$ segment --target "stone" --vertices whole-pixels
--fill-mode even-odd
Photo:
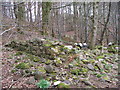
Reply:
[[[113,69],[117,70],[118,68],[118,66],[114,64],[112,65]]]
[[[55,81],[53,85],[55,86],[61,83],[61,81],[56,81],[56,83]]]
[[[69,85],[72,83],[68,80],[66,80],[64,81],[62,82]]]
[[[88,69],[93,70],[94,70],[94,66],[91,64],[89,64],[87,65]]]
[[[27,84],[35,84],[35,80],[34,77],[30,77],[29,80],[26,81]]]
[[[104,61],[104,59],[97,59],[100,61]]]
[[[45,74],[43,72],[37,71],[34,73],[34,77],[36,80],[40,80],[40,79],[45,77]]]
[[[67,65],[70,67],[68,68],[73,68],[75,66],[72,64]]]
[[[51,65],[46,65],[45,68],[46,72],[50,73],[53,72],[53,66]]]
[[[93,84],[89,81],[82,81],[87,85],[93,86]]]

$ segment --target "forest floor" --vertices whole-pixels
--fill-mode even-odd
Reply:
[[[97,55],[98,51],[85,50],[81,50],[79,54],[79,56],[80,60],[84,60],[82,62],[78,62],[87,66],[80,66],[75,62],[69,64],[73,66],[72,68],[61,68],[61,66],[65,67],[64,63],[59,64],[56,66],[53,65],[53,66],[56,70],[56,72],[53,71],[55,75],[59,74],[58,77],[54,78],[51,76],[48,75],[51,73],[44,73],[47,75],[52,78],[47,78],[47,79],[51,84],[50,88],[54,86],[54,82],[59,81],[66,83],[71,86],[68,88],[117,88],[117,83],[118,81],[117,76],[118,70],[117,61],[118,57],[116,52],[115,54],[113,53],[101,54]],[[34,80],[34,75],[26,76],[24,76],[23,72],[23,70],[14,71],[16,66],[20,63],[30,59],[30,58],[29,54],[27,58],[26,59],[27,54],[24,53],[21,55],[20,56],[18,51],[4,46],[6,44],[14,39],[15,39],[18,41],[24,41],[29,40],[35,38],[41,38],[43,37],[39,35],[39,33],[29,31],[31,32],[24,32],[24,34],[14,34],[8,39],[7,35],[9,36],[12,34],[10,33],[9,35],[9,33],[3,36],[3,40],[2,55],[2,88],[37,88],[36,83],[40,81],[35,79]],[[35,62],[33,63],[34,65],[30,68],[34,69],[39,66],[39,67],[47,65],[46,63],[41,63]],[[72,70],[76,70],[81,69],[82,67],[82,74],[80,71],[78,72]],[[62,72],[64,72],[70,75],[64,75]],[[95,61],[97,66],[98,67],[94,66],[94,65]],[[87,60],[91,60],[92,61],[85,61]],[[95,53],[95,55],[92,54]],[[92,60],[93,58],[95,60]],[[96,62],[97,60],[99,62]],[[69,77],[68,78],[68,79],[65,78]],[[104,62],[101,61],[103,60]],[[60,70],[61,72],[59,72]]]

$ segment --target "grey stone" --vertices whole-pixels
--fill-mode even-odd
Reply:
[[[45,74],[43,72],[37,71],[34,73],[34,77],[36,80],[40,80],[40,79],[45,77]]]
[[[93,84],[89,81],[82,81],[87,85],[93,86]]]
[[[35,80],[34,77],[30,77],[29,80],[26,81],[27,84],[35,84]]]
[[[45,68],[46,72],[50,73],[53,72],[53,66],[51,65],[46,65]]]
[[[94,70],[94,66],[92,64],[88,64],[87,66],[90,70]]]
[[[69,85],[72,83],[68,80],[66,80],[64,81],[62,82]]]

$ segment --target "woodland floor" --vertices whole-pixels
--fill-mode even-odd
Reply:
[[[26,81],[30,79],[30,78],[34,76],[26,77],[21,76],[19,73],[11,73],[11,71],[13,68],[13,64],[15,64],[15,60],[23,57],[15,56],[13,55],[15,55],[17,51],[13,50],[10,50],[5,47],[4,48],[4,44],[5,44],[10,41],[14,39],[22,40],[26,40],[39,37],[40,38],[42,38],[42,36],[39,36],[39,34],[37,32],[33,32],[29,31],[30,32],[24,32],[24,35],[18,34],[14,34],[10,37],[8,39],[8,36],[12,35],[10,34],[15,32],[7,33],[3,36],[2,44],[3,42],[2,53],[2,88],[36,88],[37,86],[33,84],[27,84]],[[93,75],[91,75],[90,78],[90,82],[96,86],[96,87],[101,88],[117,88],[117,84],[115,83],[118,83],[114,81],[112,82],[102,82],[98,79],[100,78],[98,78]],[[81,88],[84,88],[88,86],[83,83],[83,82],[79,82]],[[114,75],[117,75],[117,70],[115,70],[110,74]],[[77,88],[77,86],[71,86],[71,88]],[[34,82],[38,82],[37,80]]]

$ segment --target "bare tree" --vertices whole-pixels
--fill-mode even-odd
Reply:
[[[104,26],[103,30],[101,34],[100,41],[101,46],[102,44],[102,42],[104,38],[105,33],[107,29],[107,25],[109,21],[110,14],[111,6],[111,2],[109,2],[109,8],[107,18],[104,24]]]
[[[92,22],[92,32],[91,39],[90,48],[93,49],[95,47],[97,34],[97,23],[98,9],[98,3],[97,2],[93,2],[93,9]]]

